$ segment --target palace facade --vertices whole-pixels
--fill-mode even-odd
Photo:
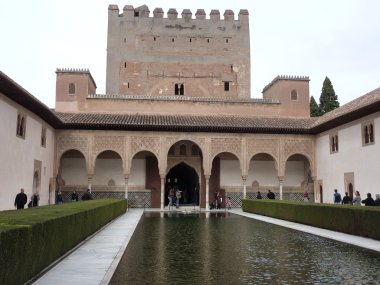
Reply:
[[[0,156],[2,161],[0,175],[2,186],[0,192],[0,209],[11,209],[19,188],[24,188],[29,197],[34,193],[39,193],[41,205],[55,202],[56,192],[61,190],[67,202],[73,189],[82,194],[89,187],[95,198],[128,197],[130,207],[166,208],[168,189],[175,186],[183,191],[180,203],[205,208],[214,201],[215,192],[231,197],[234,207],[240,207],[242,197],[255,198],[259,190],[264,197],[270,188],[276,195],[277,199],[302,200],[305,190],[314,202],[331,202],[333,189],[352,194],[357,189],[363,192],[380,193],[376,186],[377,160],[380,150],[376,143],[379,125],[380,88],[318,118],[309,118],[309,78],[305,76],[278,76],[263,88],[263,99],[252,99],[250,89],[250,59],[249,16],[247,10],[240,10],[236,18],[232,10],[226,10],[221,18],[219,10],[212,10],[207,18],[204,10],[198,9],[193,18],[191,10],[183,10],[180,18],[175,9],[169,9],[166,19],[161,8],[154,9],[152,18],[148,6],[125,6],[121,12],[116,5],[110,5],[108,12],[107,64],[106,94],[97,94],[95,81],[88,69],[56,69],[56,106],[52,111],[3,73],[0,73],[0,94],[1,142]]]

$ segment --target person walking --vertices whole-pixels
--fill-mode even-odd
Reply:
[[[175,191],[176,201],[176,208],[180,208],[179,207],[181,196],[181,192],[183,191],[180,191],[177,187],[176,193]]]
[[[333,200],[334,204],[340,204],[342,199],[341,200],[341,196],[337,189],[334,189]]]
[[[365,204],[365,206],[375,206],[375,202],[372,197],[371,193],[367,193],[367,198],[361,201],[361,203]]]
[[[356,206],[361,206],[361,199],[359,191],[355,191],[355,197],[353,199],[352,204]]]
[[[347,204],[351,205],[352,203],[352,199],[348,194],[348,192],[345,192],[345,195],[342,200],[342,204]]]
[[[25,189],[21,188],[19,193],[16,195],[14,205],[17,209],[24,209],[24,207],[27,202],[27,196],[24,192],[24,190]]]

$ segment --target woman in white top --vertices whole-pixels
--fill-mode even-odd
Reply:
[[[358,206],[362,205],[361,204],[361,199],[359,191],[355,191],[355,197],[353,199],[352,204]]]

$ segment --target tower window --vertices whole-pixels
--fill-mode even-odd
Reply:
[[[230,89],[230,82],[226,81],[224,81],[224,91],[229,91]]]
[[[156,41],[156,37],[154,37],[154,41]]]
[[[293,89],[291,92],[291,101],[298,101],[298,95],[297,91]]]
[[[207,43],[210,43],[210,39],[207,39]]]
[[[134,12],[134,17],[139,17],[139,12],[137,11]]]
[[[225,42],[228,43],[230,41],[227,39],[225,39]]]
[[[75,95],[76,91],[75,84],[73,83],[69,83],[69,95]]]
[[[175,95],[184,95],[184,84],[176,83],[175,86]]]
[[[172,42],[174,42],[174,38],[172,38]]]

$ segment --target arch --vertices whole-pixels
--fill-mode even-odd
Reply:
[[[59,157],[58,164],[58,171],[57,176],[59,176],[59,181],[65,181],[61,186],[74,185],[80,185],[87,188],[88,180],[88,164],[86,160],[86,156],[79,150],[75,149],[69,149],[61,153]]]
[[[240,155],[239,155],[232,151],[222,151],[218,152],[214,155],[213,155],[210,160],[211,166],[213,162],[216,157],[222,155],[228,155],[228,154],[233,156],[236,157],[236,158],[239,162],[240,169],[241,173],[243,169],[242,160],[240,159]]]
[[[186,204],[199,205],[199,192],[195,191],[195,189],[200,189],[200,177],[196,170],[186,162],[182,161],[170,167],[165,177],[165,197],[168,197],[169,191],[172,188],[176,189],[177,188],[182,191],[181,204]],[[165,205],[168,205],[168,200],[165,198]]]
[[[92,182],[93,186],[101,188],[106,188],[102,190],[110,190],[107,188],[112,187],[108,185],[110,180],[114,181],[115,186],[119,185],[120,186],[124,185],[123,164],[123,159],[117,151],[111,150],[105,150],[98,153],[94,160],[94,168]]]
[[[278,168],[277,161],[273,155],[269,153],[263,152],[257,152],[247,161],[248,165],[247,170],[247,185],[252,185],[251,191],[255,193],[258,191],[262,191],[265,189],[276,189],[278,186]],[[251,193],[247,195],[254,195]],[[255,181],[257,184],[254,185]]]
[[[286,157],[285,158],[283,162],[283,168],[282,168],[284,173],[281,174],[284,174],[286,169],[285,170],[286,162],[293,156],[297,156],[297,155],[305,157],[309,164],[310,168],[311,175],[312,177],[315,176],[314,161],[310,156],[309,154],[301,152],[295,152],[297,153],[292,153],[290,154]]]
[[[157,159],[159,165],[160,165],[160,161],[158,155],[150,150],[148,149],[142,149],[132,153],[129,157],[129,165],[128,163],[129,168],[127,169],[126,170],[127,173],[130,173],[132,165],[133,158],[134,159],[137,155],[137,157],[148,153],[155,157],[155,159]]]
[[[266,155],[270,157],[271,157],[275,164],[275,169],[278,171],[279,164],[278,159],[273,153],[267,152],[257,152],[253,154],[252,154],[250,158],[247,161],[247,170],[249,170],[249,165],[251,160],[255,158],[255,156],[258,157],[256,156]]]

